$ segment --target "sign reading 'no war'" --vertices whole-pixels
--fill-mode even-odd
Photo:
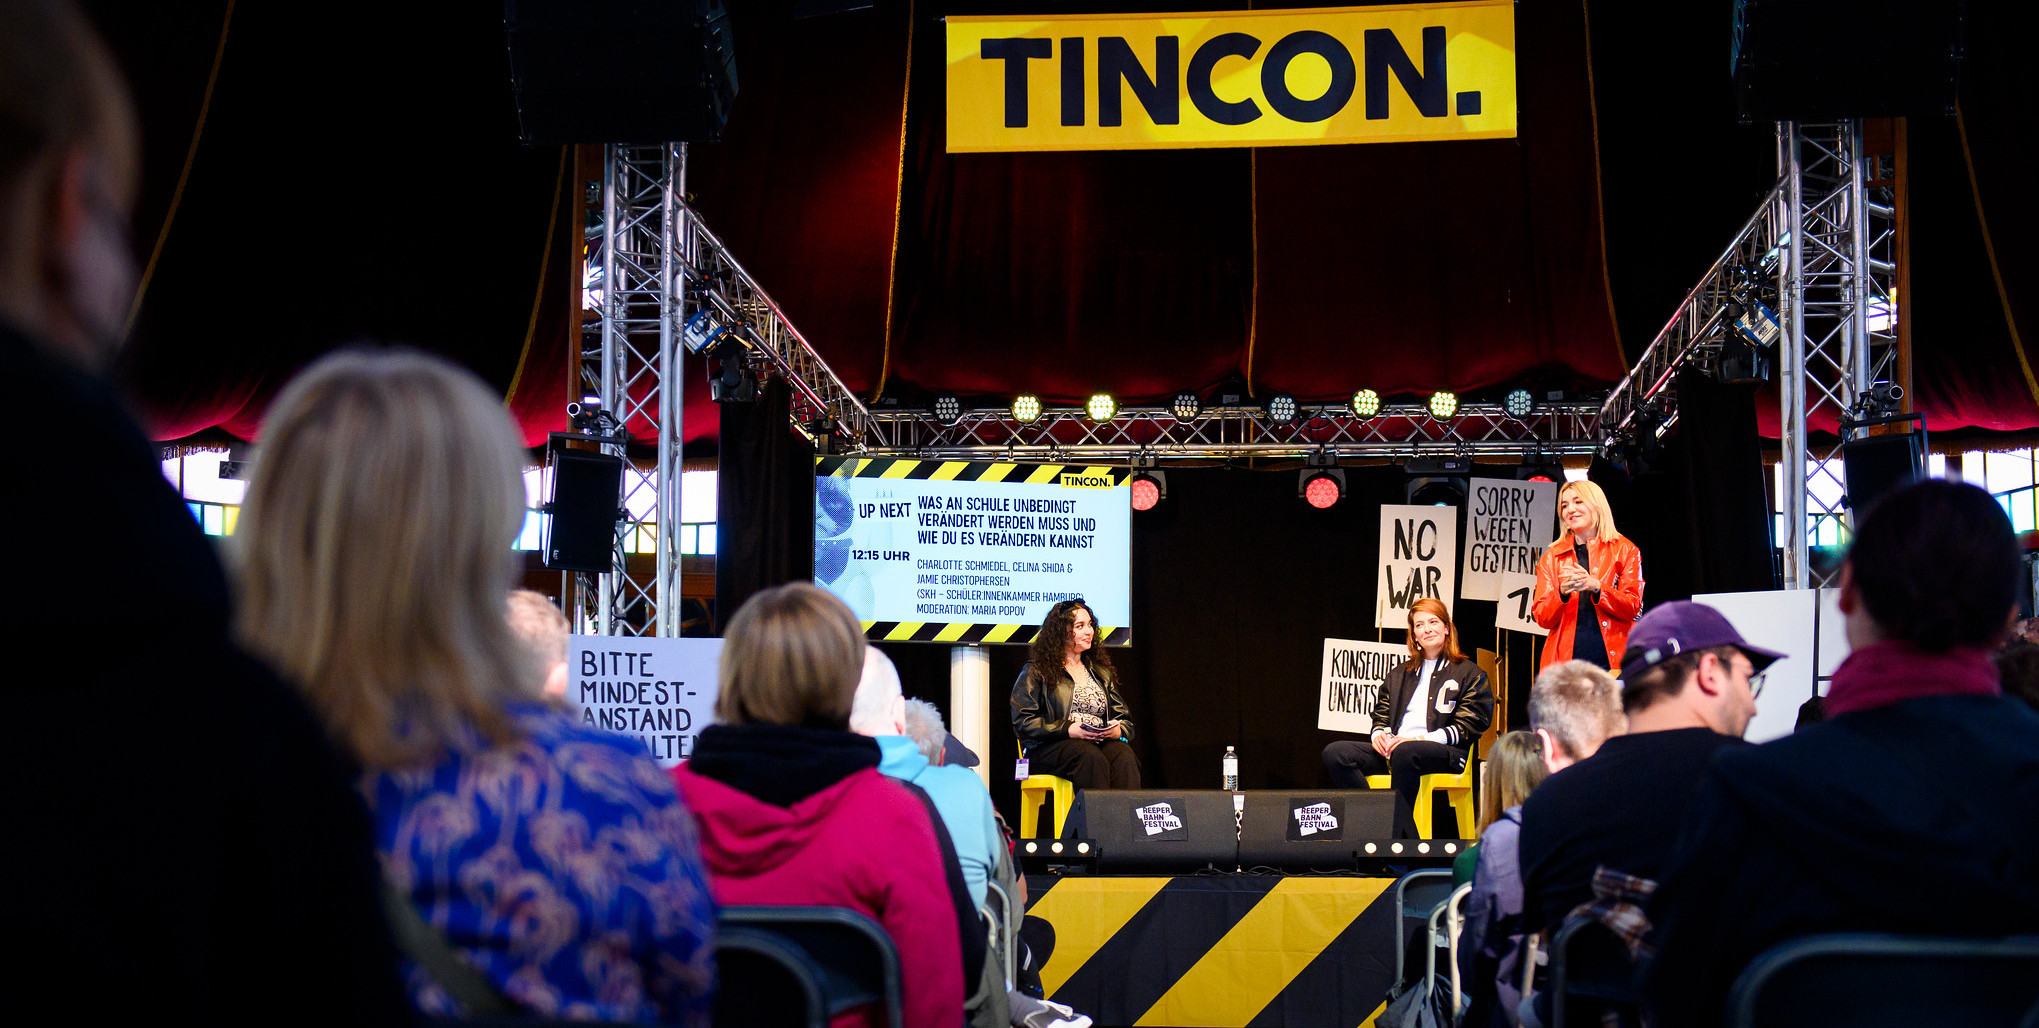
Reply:
[[[1478,0],[1474,2],[1267,12],[1221,12],[1141,16],[951,17],[947,19],[947,145],[949,152],[1124,149],[1295,145],[1514,137],[1516,133],[1515,40],[1511,0]]]
[[[1425,597],[1439,599],[1448,611],[1453,609],[1456,591],[1458,507],[1417,505],[1382,505],[1381,514],[1376,627],[1408,629],[1408,613],[1412,604]]]

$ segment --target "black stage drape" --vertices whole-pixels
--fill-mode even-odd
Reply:
[[[778,584],[812,578],[814,489],[812,446],[792,430],[789,414],[790,391],[783,379],[765,382],[758,401],[720,405],[721,457],[717,494],[716,624],[718,633],[738,607],[754,593]]]
[[[1606,490],[1619,529],[1642,550],[1647,606],[1704,593],[1776,589],[1771,518],[1756,422],[1757,386],[1724,386],[1702,374],[1688,373],[1678,381],[1679,422],[1652,465],[1622,469],[1597,460],[1590,476]]]

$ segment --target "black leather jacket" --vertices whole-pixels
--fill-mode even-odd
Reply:
[[[1015,733],[1024,750],[1031,750],[1032,745],[1068,738],[1068,711],[1073,689],[1073,678],[1062,668],[1054,668],[1050,682],[1043,682],[1032,674],[1032,665],[1022,667],[1010,694],[1011,715]],[[1127,706],[1117,687],[1115,676],[1100,669],[1092,671],[1106,695],[1107,721],[1116,720],[1123,724],[1125,740],[1130,741],[1134,733]]]
[[[1483,734],[1491,722],[1495,700],[1485,673],[1471,659],[1444,664],[1433,673],[1433,687],[1429,694],[1425,722],[1426,730],[1443,730],[1446,744],[1465,750]],[[1373,715],[1374,733],[1393,733],[1401,721],[1412,694],[1421,677],[1420,666],[1412,672],[1399,664],[1388,673],[1378,693]]]

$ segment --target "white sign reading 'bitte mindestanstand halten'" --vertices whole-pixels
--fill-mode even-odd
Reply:
[[[711,722],[718,691],[717,665],[722,639],[600,636],[574,636],[570,639],[568,700],[576,720],[587,726],[638,738],[661,767],[673,767],[692,754],[694,739]]]

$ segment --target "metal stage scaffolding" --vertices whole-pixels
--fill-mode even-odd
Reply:
[[[1586,401],[1541,402],[1521,416],[1493,404],[1461,404],[1451,417],[1438,417],[1419,404],[1386,404],[1364,419],[1344,405],[1300,406],[1293,420],[1276,420],[1258,406],[1212,406],[1184,420],[1167,408],[1136,406],[1098,423],[1076,407],[1048,407],[1037,421],[1022,424],[1006,409],[965,411],[948,423],[926,410],[869,407],[852,393],[759,285],[684,201],[686,146],[676,144],[604,147],[600,227],[588,232],[600,280],[587,283],[596,315],[583,328],[580,384],[641,440],[648,428],[656,440],[656,464],[648,476],[628,475],[625,507],[642,506],[639,490],[655,491],[648,520],[655,528],[649,575],[625,560],[635,523],[619,521],[611,573],[575,575],[573,603],[581,631],[599,634],[679,634],[680,559],[679,543],[684,335],[710,339],[700,362],[740,360],[754,373],[783,379],[790,388],[792,426],[828,453],[964,460],[1009,459],[1170,462],[1272,458],[1387,459],[1445,456],[1528,459],[1592,454],[1602,441],[1600,404]]]
[[[1679,416],[1675,380],[1684,368],[1718,371],[1725,360],[1774,360],[1780,403],[1781,494],[1783,581],[1787,589],[1829,584],[1810,565],[1809,543],[1826,528],[1829,539],[1844,537],[1831,529],[1848,524],[1837,435],[1812,441],[1813,425],[1838,424],[1844,417],[1891,413],[1904,404],[1904,362],[1895,288],[1899,267],[1896,206],[1899,201],[1894,158],[1865,153],[1861,120],[1815,124],[1784,121],[1776,126],[1779,179],[1735,238],[1682,302],[1628,376],[1611,392],[1601,413],[1610,455],[1668,432]]]

